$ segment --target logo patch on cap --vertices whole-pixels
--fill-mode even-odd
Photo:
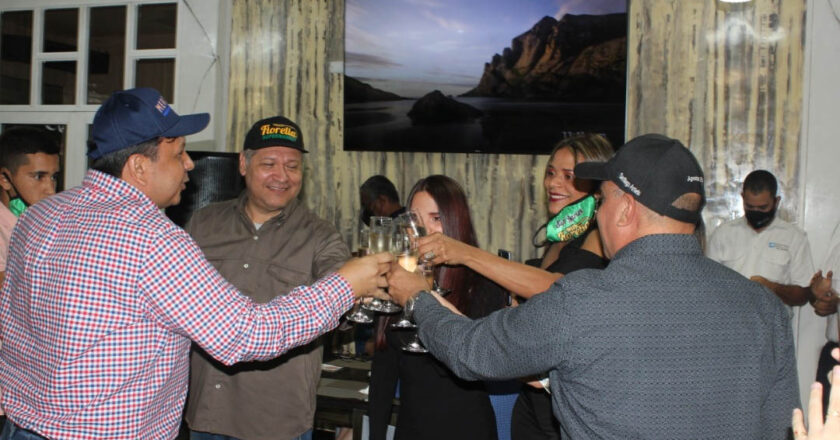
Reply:
[[[262,140],[277,139],[285,139],[295,143],[298,138],[298,134],[294,127],[289,126],[289,125],[273,123],[274,124],[266,124],[261,126],[260,128]]]
[[[165,99],[161,96],[160,98],[159,96],[157,103],[155,104],[155,108],[161,113],[165,116],[168,115],[171,109]]]
[[[641,195],[641,191],[627,179],[625,175],[621,172],[618,177],[620,181],[624,184],[625,188],[631,192],[636,196],[638,197]]]

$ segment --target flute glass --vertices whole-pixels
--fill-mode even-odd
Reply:
[[[390,248],[391,237],[393,230],[393,219],[389,217],[375,216],[370,218],[369,239],[369,253],[389,252]],[[361,306],[366,310],[377,312],[383,312],[383,301],[375,298],[367,303]]]

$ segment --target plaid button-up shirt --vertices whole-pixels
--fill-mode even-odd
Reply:
[[[216,272],[186,232],[169,221],[145,195],[124,181],[90,170],[82,185],[35,204],[21,218],[12,235],[6,278],[0,297],[0,382],[4,391],[3,404],[9,418],[17,425],[54,439],[170,439],[176,437],[187,387],[190,339],[222,363],[268,359],[311,340],[337,324],[338,316],[352,305],[353,297],[348,281],[335,274],[265,304],[257,304],[240,293]]]

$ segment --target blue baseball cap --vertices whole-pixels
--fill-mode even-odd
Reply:
[[[114,152],[160,137],[179,137],[196,133],[204,129],[209,123],[210,117],[208,113],[201,113],[179,116],[169,105],[157,90],[150,88],[136,88],[114,92],[98,110],[94,118],[92,130],[93,143],[87,155],[92,159],[97,159]]]

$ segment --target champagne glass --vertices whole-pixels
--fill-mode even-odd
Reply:
[[[393,229],[393,219],[389,217],[379,217],[373,216],[370,221],[370,241],[369,248],[372,253],[389,252],[390,243],[390,239]]]
[[[370,229],[368,225],[362,224],[359,230],[359,240],[358,251],[357,253],[359,257],[369,255],[370,233]]]
[[[370,218],[369,241],[369,253],[375,253],[386,252],[390,250],[390,243],[393,230],[393,219],[389,217],[374,216]],[[367,303],[362,305],[363,309],[378,312],[383,312],[383,301],[375,298]]]
[[[412,321],[413,315],[414,303],[414,299],[410,298],[403,307],[403,312],[399,320],[391,324],[390,326],[395,329],[414,329],[418,326]]]
[[[398,221],[391,236],[390,251],[395,257],[398,263],[406,270],[410,272],[414,272],[417,266],[417,255],[416,244],[406,229],[404,224]],[[379,312],[389,314],[396,313],[404,309],[389,299],[381,302]]]
[[[356,323],[367,324],[373,322],[373,319],[363,310],[361,308],[362,302],[358,301],[351,310],[346,316],[346,320]]]
[[[422,344],[416,331],[411,338],[406,344],[401,347],[404,351],[415,353],[428,353],[428,351]],[[414,298],[410,298],[406,303],[405,309],[409,312],[404,311],[404,318],[410,322],[412,326],[404,326],[398,328],[417,328],[416,324],[413,323],[413,314],[415,302]],[[431,286],[430,280],[433,280],[433,270],[430,264],[425,263],[417,264],[416,272],[422,274],[426,280],[428,285]],[[396,323],[399,324],[402,320],[402,319]]]
[[[425,348],[420,341],[418,333],[414,331],[412,339],[405,344],[402,348],[402,350],[413,353],[428,353],[428,349]],[[413,299],[410,301],[414,301]]]
[[[409,211],[399,215],[396,223],[403,225],[403,226],[411,237],[416,241],[416,238],[426,236],[426,230],[421,218],[416,211]]]

